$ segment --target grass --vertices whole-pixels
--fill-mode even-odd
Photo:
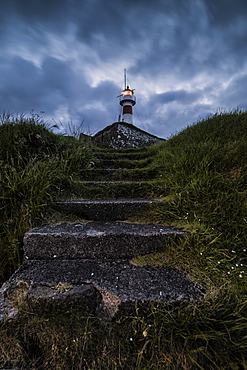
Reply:
[[[22,368],[47,369],[160,369],[228,369],[245,369],[245,347],[242,342],[246,332],[246,311],[238,296],[232,291],[229,296],[229,288],[225,287],[201,303],[178,307],[166,305],[154,305],[148,309],[140,310],[139,306],[132,317],[119,317],[113,323],[106,322],[94,317],[86,317],[79,311],[68,312],[49,307],[44,307],[35,310],[27,306],[23,306],[18,322],[14,321],[4,324],[0,341],[2,358]]]
[[[175,239],[166,252],[136,258],[132,262],[139,265],[151,264],[173,266],[182,270],[205,289],[205,298],[198,302],[178,306],[154,304],[149,307],[136,306],[135,313],[130,317],[119,316],[111,323],[75,310],[70,311],[54,306],[44,307],[32,306],[23,302],[18,320],[5,322],[1,325],[0,348],[0,366],[11,364],[22,369],[176,369],[242,370],[247,369],[247,268],[247,202],[246,198],[247,178],[247,112],[233,112],[228,114],[219,114],[193,125],[161,144],[153,146],[133,155],[135,160],[144,161],[147,156],[151,162],[148,167],[156,168],[158,172],[152,180],[151,197],[167,200],[162,208],[154,208],[147,214],[140,215],[138,221],[152,222],[180,227],[188,231],[183,239]],[[3,276],[7,276],[21,261],[21,240],[24,231],[41,221],[50,198],[73,191],[76,198],[84,191],[78,181],[91,160],[90,154],[75,141],[70,141],[46,131],[42,125],[47,142],[40,151],[32,149],[32,129],[22,129],[15,139],[21,143],[20,137],[28,139],[31,147],[27,159],[26,154],[10,144],[8,154],[1,154],[1,234],[2,242],[0,248]],[[26,124],[37,130],[37,122],[8,122],[8,131],[13,126],[15,131]],[[144,197],[149,185],[136,185],[135,196]],[[123,152],[117,158],[130,159],[132,151]],[[108,197],[116,196],[117,190],[108,188]],[[129,189],[122,190],[121,194],[130,193]],[[98,195],[103,195],[104,191],[100,188]],[[4,130],[7,126],[1,125],[0,130]],[[107,156],[102,148],[102,155]]]
[[[45,124],[36,119],[23,116],[16,117],[10,116],[3,116],[0,128],[0,186],[1,190],[0,201],[0,283],[19,266],[22,256],[22,240],[24,232],[40,222],[42,214],[51,200],[69,178],[78,174],[86,167],[90,160],[89,152],[76,140],[69,140],[60,135],[56,135],[46,128]]]

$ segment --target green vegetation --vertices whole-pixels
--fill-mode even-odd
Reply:
[[[90,160],[89,152],[76,140],[53,134],[37,116],[29,118],[24,116],[16,117],[4,115],[0,127],[0,251],[0,283],[16,269],[20,264],[22,252],[22,242],[23,234],[29,229],[40,222],[41,217],[49,202],[63,187],[63,183],[67,184],[71,176],[79,175],[82,170],[86,167]]]
[[[189,127],[166,142],[146,149],[152,161],[145,168],[156,168],[149,193],[144,194],[139,186],[139,197],[147,196],[166,199],[166,204],[160,209],[154,209],[147,214],[140,216],[138,220],[182,227],[189,232],[182,240],[175,240],[166,252],[137,258],[132,262],[139,264],[171,265],[184,271],[206,290],[205,298],[198,302],[177,306],[158,304],[148,308],[138,306],[133,317],[118,317],[112,322],[105,322],[96,317],[84,316],[82,312],[58,310],[53,307],[31,307],[23,302],[18,320],[5,322],[1,327],[0,344],[0,364],[10,362],[22,369],[186,369],[238,370],[247,369],[247,268],[247,202],[246,198],[247,178],[247,113],[235,112],[227,114],[220,114]],[[73,196],[84,194],[79,180],[92,157],[77,140],[70,140],[53,134],[41,124],[23,118],[15,122],[9,122],[0,126],[0,138],[1,184],[1,235],[0,256],[2,277],[7,276],[17,266],[21,258],[21,237],[26,230],[39,222],[50,199],[67,194],[73,188]],[[130,192],[129,184],[122,184],[122,194]],[[5,154],[3,143],[9,143],[7,131],[12,141]],[[139,157],[143,164],[145,155]],[[126,160],[126,154],[119,157]],[[145,182],[144,190],[149,189]],[[114,192],[108,196],[116,196]]]

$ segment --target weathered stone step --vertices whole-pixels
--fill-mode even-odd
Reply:
[[[124,152],[105,151],[101,152],[96,152],[94,153],[94,157],[100,159],[120,159],[139,160],[144,159],[148,157],[149,155],[147,151],[142,151]]]
[[[135,308],[136,303],[146,304],[152,302],[161,302],[178,303],[189,302],[193,300],[201,298],[203,295],[201,288],[189,280],[184,273],[176,269],[169,267],[153,267],[149,266],[141,267],[135,266],[127,261],[109,261],[98,263],[96,261],[70,260],[59,260],[40,261],[35,260],[31,261],[25,261],[20,268],[3,287],[1,292],[5,297],[5,309],[8,309],[8,298],[11,302],[11,295],[14,291],[13,287],[18,290],[18,280],[26,290],[27,299],[34,302],[40,302],[56,304],[67,303],[81,305],[92,313],[101,313],[111,319],[119,310],[128,313]]]
[[[158,172],[156,168],[148,168],[124,169],[96,168],[91,169],[87,169],[81,172],[81,177],[86,180],[91,180],[98,181],[96,180],[115,181],[121,181],[125,180],[134,181],[150,180],[157,176]]]
[[[95,167],[100,168],[113,168],[111,169],[117,168],[115,169],[122,168],[128,169],[133,168],[143,168],[149,165],[150,163],[150,158],[147,158],[139,160],[121,159],[100,159],[98,158],[95,162]]]
[[[164,181],[160,180],[154,181],[76,181],[71,184],[68,195],[74,198],[94,199],[109,198],[113,199],[126,198],[151,198],[160,196],[164,197],[169,193],[164,183]],[[60,196],[64,198],[63,192]]]
[[[90,185],[98,185],[105,184],[103,185],[113,184],[117,185],[128,184],[133,184],[133,181],[111,181],[104,180],[100,181],[77,181],[80,183],[87,186]],[[139,181],[137,182],[135,183],[142,183]]]
[[[63,201],[58,201],[53,203],[52,208],[60,212],[67,214],[73,214],[88,220],[92,220],[99,221],[101,220],[106,221],[125,220],[137,213],[141,212],[146,211],[152,206],[156,205],[156,206],[164,204],[164,202],[156,200],[138,199],[101,199],[97,200],[85,200]]]
[[[113,260],[122,259],[127,259],[136,256],[163,250],[172,237],[184,235],[182,231],[166,227],[166,226],[119,222],[89,222],[82,224],[69,224],[65,223],[54,226],[44,226],[35,228],[26,233],[24,237],[24,254],[27,259],[49,259],[100,259],[109,259]]]
[[[106,152],[119,153],[138,153],[147,152],[147,147],[136,148],[130,147],[124,147],[117,149],[115,149],[111,147],[105,147],[95,146],[91,149],[93,153],[102,153]]]

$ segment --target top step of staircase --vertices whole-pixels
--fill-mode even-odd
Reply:
[[[96,146],[91,149],[94,152],[104,152],[121,153],[134,153],[147,152],[147,147],[137,148],[124,148],[116,149],[109,147],[104,147]]]
[[[147,150],[143,151],[138,150],[134,151],[127,152],[125,151],[105,151],[102,150],[98,151],[94,151],[93,153],[95,158],[104,159],[134,159],[132,160],[140,159],[144,159],[148,157],[149,155]]]
[[[110,169],[119,168],[131,169],[138,168],[142,168],[147,166],[151,163],[150,158],[146,158],[138,160],[125,158],[121,159],[122,158],[118,159],[114,158],[113,159],[97,158],[98,159],[94,160],[94,164],[95,168],[112,168]]]

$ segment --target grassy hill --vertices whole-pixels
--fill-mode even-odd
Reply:
[[[90,153],[75,139],[56,135],[46,128],[45,124],[36,117],[13,116],[3,116],[0,128],[0,187],[1,191],[0,200],[0,284],[20,265],[22,254],[22,243],[23,233],[35,225],[40,223],[44,211],[48,204],[64,184],[65,188],[71,177],[79,174],[86,167],[90,160]]]
[[[182,240],[173,242],[166,252],[136,258],[134,263],[141,265],[148,264],[169,265],[181,269],[206,290],[205,300],[184,306],[156,305],[141,312],[137,309],[133,317],[118,317],[114,322],[108,323],[94,317],[84,317],[82,312],[51,311],[40,307],[34,311],[24,304],[18,321],[4,323],[0,329],[0,364],[14,359],[20,368],[47,369],[240,369],[247,369],[247,310],[246,306],[247,300],[247,202],[246,198],[247,176],[247,112],[234,112],[227,114],[220,114],[191,126],[165,142],[148,148],[151,161],[146,166],[158,169],[153,180],[162,181],[162,189],[152,190],[150,197],[162,197],[167,201],[163,208],[143,215],[137,220],[177,226],[189,231]],[[0,176],[1,186],[0,209],[0,276],[3,282],[22,261],[21,245],[24,232],[54,216],[49,208],[49,201],[68,191],[93,160],[93,152],[78,141],[53,134],[40,122],[22,117],[14,119],[9,117],[0,127]]]

